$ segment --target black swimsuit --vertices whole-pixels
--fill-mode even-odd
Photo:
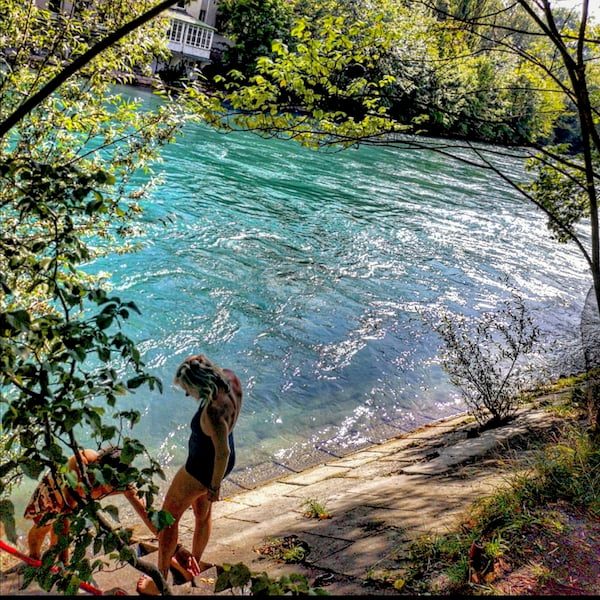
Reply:
[[[186,471],[206,487],[212,486],[212,477],[214,466],[215,450],[213,442],[211,438],[203,432],[200,426],[200,419],[203,407],[200,407],[193,417],[190,425],[192,432],[189,439],[188,446],[188,457],[185,466]],[[230,454],[228,464],[224,476],[225,478],[232,470],[235,463],[235,449],[232,431],[229,435],[229,440]]]

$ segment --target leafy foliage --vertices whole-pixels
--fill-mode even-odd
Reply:
[[[563,103],[554,86],[546,92],[541,86],[537,73],[525,67],[523,57],[516,53],[493,53],[483,26],[474,27],[469,11],[501,11],[504,27],[517,26],[522,15],[513,7],[502,10],[499,2],[478,3],[476,7],[461,7],[462,21],[443,17],[446,13],[434,9],[426,2],[406,3],[393,0],[371,4],[330,1],[293,3],[294,10],[289,31],[269,32],[273,44],[268,49],[262,37],[263,27],[252,28],[239,26],[235,38],[244,36],[244,43],[260,47],[262,56],[256,52],[226,77],[227,99],[241,114],[233,120],[235,124],[252,130],[291,135],[297,140],[315,145],[336,142],[349,144],[394,132],[414,132],[510,143],[531,142],[551,132],[551,114],[562,110]],[[261,11],[251,3],[233,2],[237,9],[260,20]],[[225,81],[221,75],[216,79],[221,85]],[[540,43],[543,52],[548,46]]]
[[[564,244],[571,240],[576,234],[576,226],[585,218],[589,218],[590,208],[590,201],[586,188],[585,175],[578,166],[561,165],[555,160],[549,159],[543,162],[536,160],[531,160],[528,165],[535,174],[535,180],[525,187],[544,208],[557,218],[548,221],[548,226],[556,240]],[[557,154],[565,153],[568,148],[562,147],[547,149]]]
[[[499,425],[511,417],[515,412],[521,391],[526,381],[522,376],[522,360],[532,350],[540,332],[528,314],[521,297],[514,293],[512,299],[505,301],[497,311],[484,313],[475,320],[443,312],[434,327],[444,344],[440,356],[443,368],[448,372],[451,382],[460,388],[468,408],[480,425]]]
[[[146,370],[135,342],[124,333],[124,323],[137,308],[134,303],[113,295],[103,277],[88,275],[84,265],[107,252],[132,250],[135,229],[132,225],[141,211],[140,201],[150,186],[134,189],[130,182],[133,173],[147,172],[160,147],[171,140],[185,119],[178,107],[162,106],[153,111],[141,111],[140,102],[116,93],[113,86],[134,70],[147,68],[153,55],[165,53],[164,22],[161,18],[113,46],[69,80],[0,139],[0,297],[0,406],[3,434],[0,494],[6,495],[18,476],[36,479],[48,468],[63,485],[74,487],[78,483],[65,464],[84,444],[99,447],[108,442],[122,447],[122,468],[113,474],[120,489],[134,482],[150,507],[157,490],[154,476],[164,476],[160,466],[129,432],[141,416],[118,398],[141,386],[161,389],[161,383]],[[34,3],[2,0],[0,31],[0,120],[5,119],[28,97],[106,34],[155,3],[145,0],[134,7],[119,0],[80,4],[72,14],[64,15],[37,8]],[[122,560],[127,559],[128,532],[105,527],[100,504],[89,497],[91,476],[102,478],[101,471],[89,472],[80,464],[85,495],[71,516],[70,532],[43,558],[43,568],[30,574],[43,588],[72,593],[80,580],[88,581],[99,562],[86,559],[86,549],[93,546],[94,552],[119,550]],[[12,502],[3,499],[0,514],[11,538],[15,534]],[[72,557],[62,574],[49,571],[63,548],[73,545]],[[162,525],[167,516],[156,513],[153,517]]]
[[[231,69],[237,69],[251,74],[254,69],[256,60],[262,56],[268,56],[271,52],[271,47],[274,40],[287,41],[291,24],[291,10],[290,3],[283,0],[223,0],[219,5],[219,28],[233,43],[224,50],[220,69],[225,72]]]
[[[279,596],[288,595],[292,596],[309,595],[327,595],[326,591],[319,587],[315,588],[311,587],[306,576],[299,574],[282,575],[278,578],[271,578],[265,572],[259,573],[252,573],[244,563],[238,563],[234,565],[225,564],[215,584],[214,592],[218,593],[229,589],[233,592],[237,589],[237,593],[243,595],[249,591],[249,595],[272,596]]]

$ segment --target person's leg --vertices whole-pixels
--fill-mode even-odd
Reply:
[[[163,503],[162,510],[167,511],[172,515],[175,520],[173,524],[161,530],[158,537],[159,541],[159,548],[158,567],[161,572],[166,577],[178,540],[178,526],[181,518],[186,509],[190,507],[198,496],[205,493],[206,488],[193,477],[182,467],[176,474],[170,486]]]
[[[175,475],[167,492],[162,509],[169,512],[175,520],[173,524],[161,530],[158,535],[159,548],[158,553],[158,569],[166,580],[178,539],[178,527],[180,519],[185,511],[199,495],[205,494],[206,488],[194,478],[182,467]],[[138,593],[157,594],[158,590],[151,579],[143,577],[138,582]]]
[[[195,526],[192,549],[192,554],[196,559],[201,569],[205,567],[211,566],[210,563],[204,563],[200,560],[209,541],[212,525],[211,512],[213,503],[208,500],[206,495],[204,494],[195,500],[192,505],[195,517]]]
[[[207,545],[210,536],[211,528],[211,511],[212,503],[207,500],[206,494],[203,494],[192,502],[192,506],[195,517],[195,526],[193,540],[192,553],[190,555],[185,548],[180,548],[175,554],[171,563],[171,567],[175,569],[185,581],[191,581],[194,575],[189,568],[188,563],[189,557],[193,557],[196,561],[199,573],[212,567],[212,563],[201,561],[201,557]]]
[[[41,548],[47,534],[51,532],[52,525],[43,525],[39,526],[34,524],[28,532],[28,541],[29,555],[31,558],[39,560],[41,557]]]
[[[53,546],[58,543],[61,537],[67,537],[69,532],[69,523],[68,519],[62,519],[62,526],[54,523],[50,526],[50,535],[51,545]],[[59,553],[59,561],[60,559],[65,566],[68,561],[69,550],[68,545]],[[55,524],[59,529],[58,534],[55,530]]]

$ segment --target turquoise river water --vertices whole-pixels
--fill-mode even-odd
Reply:
[[[466,408],[436,360],[439,341],[424,323],[419,311],[445,309],[470,316],[495,307],[508,294],[504,276],[520,291],[544,335],[546,353],[535,358],[540,377],[549,377],[581,368],[578,346],[580,312],[591,281],[584,261],[575,248],[551,241],[543,215],[491,175],[428,152],[404,152],[389,148],[364,148],[328,153],[310,151],[290,142],[263,139],[247,133],[223,134],[194,124],[174,144],[164,148],[164,180],[145,202],[143,249],[135,254],[109,256],[91,267],[112,273],[115,294],[136,302],[143,316],[130,319],[127,332],[138,342],[148,368],[164,382],[164,393],[142,391],[124,401],[144,414],[134,431],[167,468],[184,462],[194,402],[171,384],[176,367],[188,354],[201,352],[240,375],[245,395],[243,411],[236,427],[237,466],[232,480],[268,478],[268,464],[302,465],[314,450],[338,455],[393,436],[435,419],[461,412]]]
[[[190,353],[203,352],[219,364],[233,369],[242,379],[246,401],[236,429],[237,474],[263,463],[299,464],[312,447],[336,454],[390,437],[431,420],[464,411],[464,404],[436,360],[439,341],[424,323],[419,311],[443,308],[469,316],[492,308],[508,295],[504,277],[520,290],[543,333],[547,353],[536,358],[539,376],[549,377],[579,368],[579,318],[591,277],[577,249],[551,241],[542,213],[489,174],[430,153],[366,147],[334,153],[313,152],[290,142],[263,139],[247,133],[222,134],[195,124],[163,152],[164,180],[145,203],[143,249],[136,254],[111,256],[93,267],[112,272],[115,294],[135,301],[143,313],[130,321],[128,332],[137,340],[149,369],[164,381],[164,393],[141,391],[127,401],[144,414],[134,432],[158,455],[164,466],[178,466],[185,458],[190,419],[196,406],[170,383],[177,365]]]

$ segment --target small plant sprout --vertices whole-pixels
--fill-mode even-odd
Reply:
[[[310,552],[310,547],[308,543],[298,538],[299,537],[293,534],[282,538],[272,537],[266,538],[263,544],[254,550],[260,554],[268,556],[278,561],[282,561],[288,563],[302,563],[306,557]]]
[[[323,519],[329,519],[333,516],[328,512],[323,503],[315,499],[308,499],[303,502],[302,506],[305,508],[303,515],[308,518]]]

